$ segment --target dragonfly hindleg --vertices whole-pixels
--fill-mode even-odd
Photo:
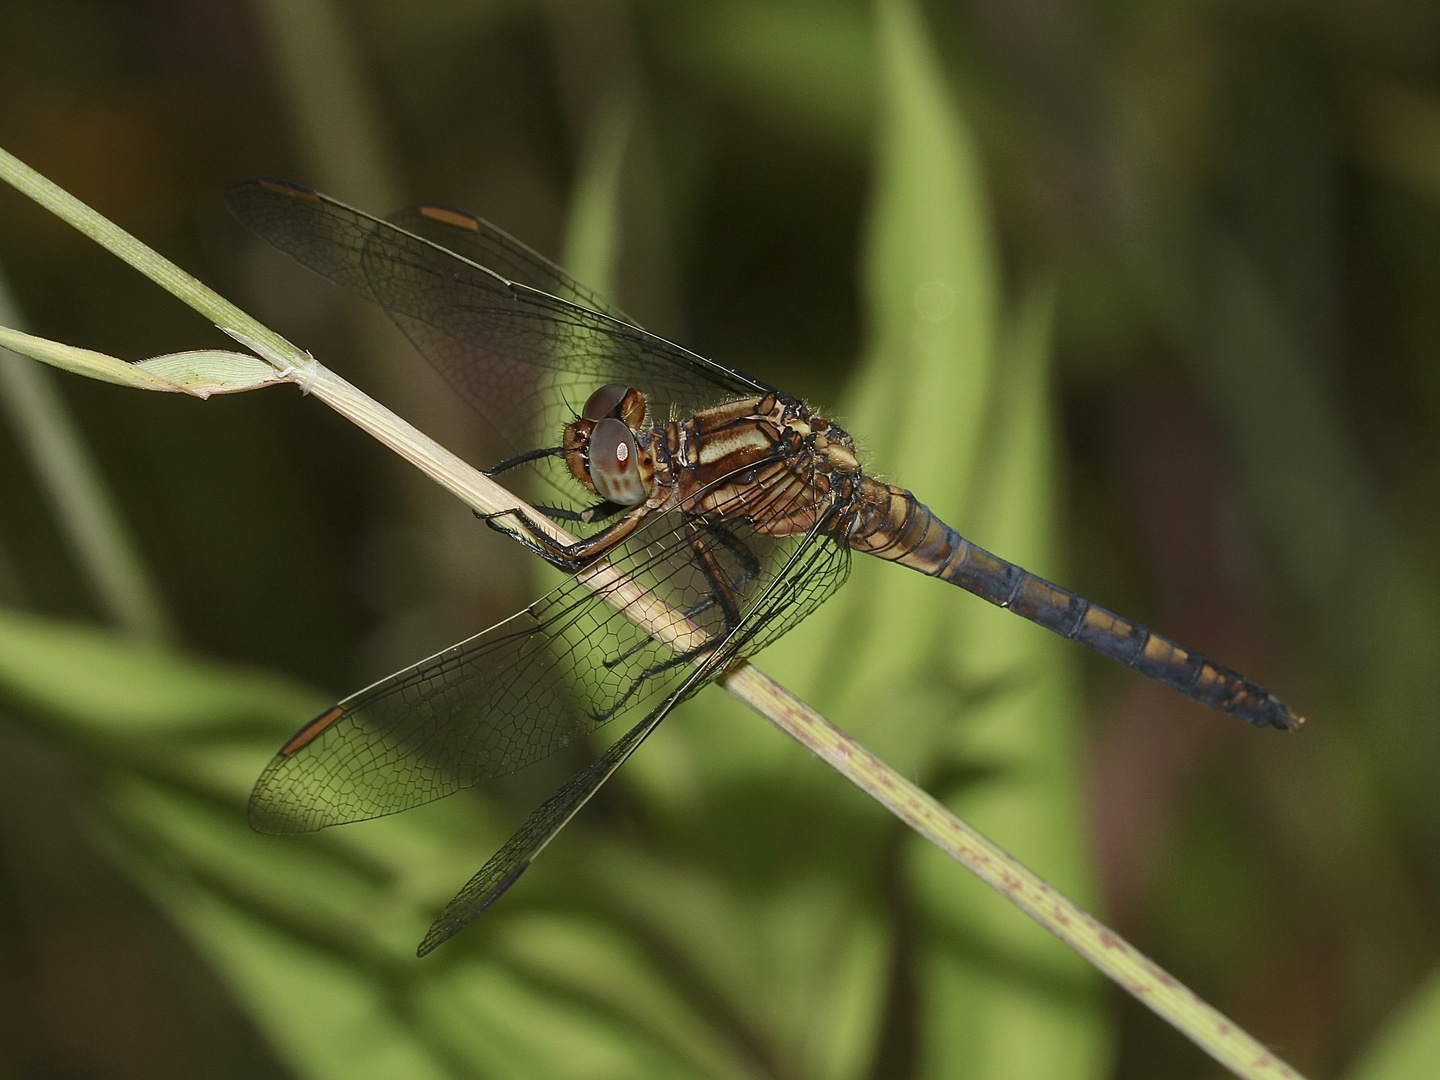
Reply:
[[[728,529],[716,522],[686,522],[686,530],[698,564],[710,585],[710,594],[703,606],[708,608],[716,605],[720,607],[727,632],[739,625],[740,617],[736,596],[737,591],[757,578],[759,571],[759,562],[749,548],[741,543]],[[733,578],[728,575],[712,545],[711,540],[717,541],[731,553],[739,563],[740,574]]]
[[[716,641],[708,640],[695,648],[676,654],[641,671],[632,680],[628,688],[605,710],[590,713],[592,720],[598,724],[606,723],[612,716],[621,711],[646,681],[682,665],[689,664],[699,659],[715,647]]]
[[[719,605],[726,631],[733,630],[739,621],[734,598],[736,594],[759,578],[761,566],[753,551],[725,527],[716,523],[709,523],[695,528],[690,540],[709,585],[706,596],[681,612],[688,621]],[[732,578],[725,573],[707,545],[706,534],[721,543],[737,560],[739,572]],[[615,668],[655,639],[647,637],[626,651],[603,662],[606,668]]]

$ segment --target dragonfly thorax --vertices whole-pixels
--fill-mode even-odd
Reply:
[[[849,502],[863,477],[851,436],[811,411],[799,398],[773,393],[761,397],[740,399],[707,409],[666,426],[660,456],[664,458],[664,482],[673,485],[675,499],[695,513],[721,520],[745,517],[757,531],[776,536],[804,534],[817,527],[839,529],[839,521],[830,514],[841,501]]]

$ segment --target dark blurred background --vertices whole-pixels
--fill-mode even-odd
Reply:
[[[1180,697],[1086,658],[1089,813],[1106,920],[1313,1076],[1343,1076],[1434,967],[1440,947],[1440,783],[1440,6],[1426,0],[965,0],[923,7],[955,98],[978,136],[1007,280],[1058,279],[1055,392],[1063,422],[1065,583],[1273,685],[1312,719],[1300,737],[1271,739],[1207,720]],[[456,449],[484,458],[474,422],[381,320],[246,235],[223,211],[224,183],[257,172],[307,183],[379,214],[420,198],[468,208],[559,258],[576,174],[618,100],[629,134],[615,298],[646,326],[824,404],[835,397],[864,342],[858,274],[875,120],[870,7],[860,0],[452,0],[288,4],[283,0],[0,0],[0,143]],[[288,391],[194,404],[65,377],[56,381],[164,598],[174,639],[197,651],[283,671],[338,695],[529,600],[521,553],[475,546],[476,522],[335,416]],[[6,733],[0,801],[0,1077],[288,1074],[182,939],[63,820],[73,778],[53,748]],[[7,187],[0,191],[0,266],[27,329],[131,359],[225,342],[203,320]],[[102,624],[113,618],[79,568],[21,444],[0,426],[0,603]],[[1120,1076],[1219,1075],[1178,1037],[1116,992]]]

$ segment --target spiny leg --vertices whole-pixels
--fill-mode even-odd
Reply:
[[[488,477],[493,477],[505,471],[523,464],[548,457],[561,456],[564,452],[562,447],[553,447],[528,451],[504,460],[483,472]]]
[[[731,589],[738,590],[752,583],[758,578],[761,568],[760,561],[751,548],[736,536],[732,531],[721,524],[712,522],[704,526],[707,532],[721,542],[739,562],[742,572],[740,577],[731,582]]]
[[[479,515],[490,527],[506,535],[554,566],[570,573],[579,572],[602,558],[631,534],[641,523],[651,509],[644,503],[630,509],[625,516],[593,535],[568,544],[560,543],[550,538],[542,526],[527,511],[517,508]],[[530,535],[498,525],[496,521],[509,516],[519,522]]]
[[[740,618],[735,592],[739,585],[734,585],[726,578],[724,571],[706,539],[705,533],[710,528],[686,521],[686,532],[697,562],[710,585],[710,598],[720,606],[726,632],[730,632],[738,625]],[[719,533],[728,532],[719,526],[713,526],[714,533],[719,539]]]
[[[658,663],[644,669],[633,678],[629,687],[605,710],[591,713],[591,718],[598,724],[603,724],[623,708],[626,704],[639,690],[645,681],[682,665],[692,663],[713,649],[716,643],[716,639],[711,639],[692,649],[674,655]],[[653,639],[647,638],[637,649],[650,643]],[[633,648],[627,655],[633,654],[637,650]]]
[[[699,527],[718,541],[732,554],[740,565],[740,575],[732,579],[724,575],[708,544],[699,535],[692,535],[691,542],[697,553],[697,559],[711,584],[710,595],[687,611],[686,617],[691,618],[718,605],[722,606],[727,630],[732,630],[739,621],[738,609],[734,601],[735,594],[758,579],[761,568],[760,562],[751,549],[726,528],[718,523],[708,523]]]
[[[625,510],[626,506],[608,501],[603,501],[578,512],[562,508],[537,504],[536,509],[551,519],[577,522],[587,524],[603,521]]]
[[[707,597],[684,611],[683,615],[688,621],[717,606],[721,607],[727,633],[737,625],[740,616],[733,595],[757,579],[760,572],[760,561],[748,547],[726,528],[716,523],[709,523],[702,525],[687,525],[690,543],[696,554],[696,560],[711,585]],[[701,533],[702,529],[726,547],[740,564],[740,575],[734,579],[722,578],[723,572]],[[647,637],[623,653],[603,662],[605,667],[614,668],[648,645],[654,638]]]
[[[552,520],[569,521],[589,524],[605,520],[626,509],[624,506],[606,501],[592,505],[581,511],[546,505],[537,505],[535,509]],[[503,516],[507,516],[506,512],[489,513],[475,509],[474,515],[479,519],[489,524],[491,520]],[[511,531],[491,524],[490,527],[506,535],[512,535]]]

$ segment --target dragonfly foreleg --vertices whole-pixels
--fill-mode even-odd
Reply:
[[[535,508],[552,519],[585,523],[592,523],[605,520],[626,509],[622,505],[608,501],[603,501],[578,512],[562,508],[540,505]]]
[[[591,536],[566,544],[554,540],[535,518],[520,508],[478,515],[492,528],[508,536],[551,564],[569,573],[576,573],[602,558],[636,529],[650,509],[642,504],[631,509],[624,517]],[[525,533],[496,523],[506,517],[512,518],[522,526]]]
[[[508,510],[491,513],[476,512],[477,516],[490,528],[513,540],[550,563],[570,572],[575,572],[580,567],[573,567],[562,557],[557,556],[530,536],[518,530],[499,524],[499,520],[506,517],[516,517],[535,537],[545,535],[528,517],[517,510]]]
[[[516,466],[548,457],[562,456],[564,447],[549,448],[532,450],[504,460],[484,472],[486,476],[493,477]]]

